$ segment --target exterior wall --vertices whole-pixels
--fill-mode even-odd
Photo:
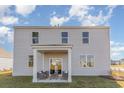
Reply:
[[[110,64],[110,53],[109,55],[110,50],[109,47],[110,49],[109,42],[109,31],[106,29],[85,29],[81,31],[75,32],[77,31],[73,31],[72,35],[70,32],[71,37],[70,35],[70,41],[71,39],[70,43],[76,42],[73,44],[74,46],[72,50],[72,75],[107,75],[109,74],[110,66],[109,68]],[[95,56],[95,67],[93,68],[82,68],[80,65],[80,55],[82,54],[91,54]],[[82,41],[80,40],[81,34],[82,31],[88,31],[90,36],[89,44],[82,44]]]
[[[14,57],[13,74],[14,76],[18,76],[16,75],[23,76],[32,75],[32,68],[28,67],[28,55],[32,54],[32,46],[31,48],[32,42],[32,32],[39,32],[39,44],[62,44],[61,41],[61,32],[68,32],[69,40],[68,44],[69,44],[73,45],[72,50],[72,75],[108,75],[109,73],[110,67],[110,46],[109,33],[108,28],[94,28],[70,29],[56,29],[43,29],[37,28],[39,29],[31,28],[17,28],[19,29],[15,29],[14,38]],[[80,55],[82,54],[93,54],[95,57],[95,67],[93,68],[82,68],[80,65]],[[89,32],[90,40],[89,39],[89,44],[82,44],[82,32]]]
[[[30,39],[31,39],[30,33],[29,31],[25,31],[25,32],[22,30],[19,31],[19,30],[16,31],[15,29],[14,36],[14,54],[13,69],[13,76],[28,76],[32,75],[33,71],[32,72],[32,67],[28,67],[28,56],[33,54],[32,47],[31,49],[31,44],[32,44]]]

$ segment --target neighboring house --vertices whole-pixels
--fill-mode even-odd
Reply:
[[[14,57],[13,72],[13,76],[33,76],[33,82],[71,82],[72,80],[72,76],[90,76],[105,75],[109,75],[111,61],[110,63],[110,42],[109,31],[109,27],[103,26],[86,26],[82,27],[70,26],[52,27],[46,26],[16,26],[14,29]]]
[[[120,64],[124,64],[124,59],[121,59],[120,62]]]
[[[111,64],[114,65],[120,65],[124,64],[124,59],[119,59],[121,60],[111,60]]]
[[[119,65],[121,61],[119,60],[111,60],[111,65]]]
[[[12,69],[13,63],[11,62],[13,62],[12,58],[0,58],[0,71],[8,70]]]
[[[0,71],[7,70],[12,68],[12,57],[11,56],[12,54],[6,51],[2,48],[0,48]]]

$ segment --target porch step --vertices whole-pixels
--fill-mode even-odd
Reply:
[[[37,82],[50,83],[68,83],[68,80],[38,80]]]

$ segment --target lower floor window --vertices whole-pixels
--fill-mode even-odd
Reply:
[[[80,61],[81,67],[94,67],[94,56],[92,55],[81,55],[80,57]]]
[[[33,55],[29,55],[29,60],[28,65],[29,67],[33,67]]]

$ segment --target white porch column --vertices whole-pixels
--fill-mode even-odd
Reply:
[[[33,82],[37,82],[37,60],[38,54],[37,51],[38,53],[37,49],[33,49]]]
[[[45,71],[44,62],[44,52],[41,53],[42,59],[42,70]]]
[[[71,53],[72,55],[71,51],[72,51],[70,47],[68,50],[68,82],[72,82],[71,75]]]

